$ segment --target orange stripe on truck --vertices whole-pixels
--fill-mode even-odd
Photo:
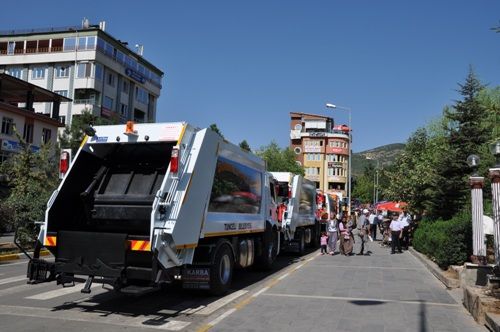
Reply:
[[[57,242],[57,237],[55,236],[47,236],[45,237],[44,246],[56,246]]]
[[[133,251],[151,251],[151,245],[150,241],[140,240],[129,240],[130,244],[130,249]]]

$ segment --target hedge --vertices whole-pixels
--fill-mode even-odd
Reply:
[[[433,260],[442,268],[446,268],[451,265],[460,265],[466,262],[472,253],[472,219],[470,214],[466,213],[456,214],[451,220],[423,221],[420,222],[413,236],[413,247],[418,251],[426,255]]]

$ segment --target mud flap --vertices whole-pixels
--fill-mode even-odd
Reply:
[[[126,266],[126,234],[99,233],[87,232],[60,231],[57,236],[58,238],[55,268],[56,273],[61,273],[98,276],[116,278],[120,278]]]

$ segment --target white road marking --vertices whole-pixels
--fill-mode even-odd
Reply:
[[[208,325],[213,327],[225,318],[230,315],[237,310],[236,308],[232,308],[216,318],[217,319],[212,320]]]
[[[418,270],[418,271],[422,270],[422,268],[416,267],[393,267],[373,266],[364,266],[344,265],[330,265],[322,264],[317,266],[317,267],[326,268],[341,268],[362,269],[373,269],[394,270]]]
[[[39,300],[47,300],[66,295],[74,293],[79,293],[83,287],[83,285],[79,284],[78,284],[73,287],[67,287],[54,290],[38,294],[32,296],[26,297],[26,299]],[[94,284],[90,287],[93,289],[102,285],[100,284]]]
[[[309,262],[315,259],[317,256],[313,256],[315,257],[312,257],[306,260],[308,262]]]
[[[254,296],[254,298],[258,296],[266,291],[270,289],[270,287],[265,287],[263,288],[257,292],[252,295],[253,298]]]
[[[299,269],[305,265],[303,264],[300,265],[294,268],[294,272],[295,271]]]
[[[263,295],[266,296],[284,297],[293,298],[319,299],[328,300],[333,300],[356,301],[369,301],[386,303],[409,304],[420,304],[424,303],[426,305],[440,306],[455,307],[459,307],[462,305],[456,304],[441,303],[422,301],[415,301],[395,300],[385,299],[363,298],[346,297],[326,296],[306,295],[284,294],[272,293],[268,293]]]
[[[22,284],[24,285],[20,285],[0,290],[0,296],[10,295],[13,294],[25,291],[36,289],[37,287],[36,285],[26,284]]]
[[[249,292],[246,290],[241,290],[236,292],[235,292],[224,297],[216,301],[211,303],[205,307],[198,311],[193,314],[200,315],[209,315],[226,305],[232,301]]]
[[[13,263],[8,263],[2,264],[1,263],[0,268],[2,267],[6,267],[10,266],[15,265],[27,264],[29,262],[27,259],[26,261]]]
[[[66,310],[62,311],[54,311],[50,308],[43,308],[16,306],[0,305],[0,314],[23,317],[29,317],[55,319],[62,321],[74,321],[98,323],[102,324],[140,328],[147,328],[174,331],[178,331],[186,327],[192,323],[169,319],[162,324],[158,324],[158,317],[152,316],[150,318],[147,316],[135,317],[131,318],[126,316],[116,314],[102,315],[100,313],[96,313],[81,311]],[[156,324],[147,324],[148,320],[153,322]]]
[[[282,280],[289,276],[289,273],[285,273],[285,274],[279,277],[278,276],[278,280]]]
[[[27,281],[27,277],[24,275],[22,276],[20,276],[12,277],[4,279],[0,279],[0,285],[16,282],[21,281]]]

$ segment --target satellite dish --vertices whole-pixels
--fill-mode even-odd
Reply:
[[[296,129],[294,130],[302,130],[302,125],[300,124],[296,124],[294,128]]]

